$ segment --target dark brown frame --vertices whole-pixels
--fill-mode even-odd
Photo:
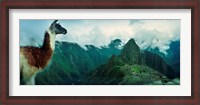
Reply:
[[[54,105],[61,104],[65,105],[77,104],[83,105],[88,104],[108,104],[106,105],[115,104],[120,104],[143,105],[186,105],[200,105],[200,83],[199,60],[199,44],[200,15],[200,10],[199,6],[200,6],[199,0],[109,0],[111,1],[105,0],[95,0],[97,1],[89,0],[41,0],[31,0],[27,1],[19,0],[3,0],[1,3],[1,16],[0,18],[1,22],[0,26],[1,34],[0,43],[2,48],[0,52],[1,56],[0,71],[0,104],[3,105],[37,105],[35,104],[44,105],[49,104]],[[191,67],[192,73],[192,96],[174,96],[170,97],[164,96],[144,96],[140,97],[134,96],[102,96],[104,97],[98,96],[93,97],[89,96],[66,96],[64,97],[60,96],[54,97],[56,96],[47,96],[43,97],[37,96],[22,97],[14,96],[9,96],[9,76],[8,78],[9,70],[9,13],[9,9],[28,9],[86,9],[155,9],[153,8],[160,9],[192,9],[192,39],[191,43],[192,47],[192,69]]]

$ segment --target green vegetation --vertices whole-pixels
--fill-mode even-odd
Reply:
[[[140,67],[138,66],[133,66],[132,69],[134,72],[139,73],[141,72]]]
[[[37,75],[36,80],[36,84],[43,85],[69,85],[73,84],[84,85],[165,85],[165,84],[169,85],[180,84],[180,80],[175,78],[174,79],[174,74],[173,69],[164,62],[161,57],[155,54],[148,52],[141,52],[139,47],[132,38],[124,47],[122,50],[117,49],[121,42],[120,40],[115,40],[110,43],[109,47],[105,47],[98,48],[92,45],[86,45],[87,50],[81,48],[78,44],[63,42],[56,42],[56,46],[54,54],[52,58],[51,63],[45,70]],[[167,78],[172,76],[172,79]]]

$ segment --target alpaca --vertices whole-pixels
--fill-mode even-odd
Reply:
[[[35,78],[38,72],[42,71],[48,64],[52,56],[55,46],[55,38],[57,34],[66,34],[67,32],[67,30],[60,25],[61,24],[55,23],[59,20],[55,20],[50,26],[49,28],[45,33],[43,44],[41,47],[34,47],[30,46],[20,47],[20,84],[30,85],[34,85],[35,83]]]

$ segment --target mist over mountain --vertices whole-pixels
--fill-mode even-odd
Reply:
[[[176,77],[174,70],[158,55],[147,51],[144,52],[140,51],[140,50],[139,46],[135,43],[134,39],[130,39],[127,43],[122,50],[121,54],[117,56],[115,55],[114,55],[110,58],[106,64],[102,65],[95,70],[91,72],[88,76],[90,81],[89,80],[89,84],[97,85],[102,84],[108,84],[115,85],[120,84],[131,85],[153,84],[158,81],[162,84],[168,84],[168,82],[171,82],[170,79],[175,79]]]
[[[71,42],[76,43],[82,47],[84,48],[86,44],[87,45],[93,45],[99,48],[101,47],[99,46],[104,46],[109,44],[111,40],[116,39],[121,39],[123,43],[127,43],[130,38],[134,38],[140,48],[141,49],[145,49],[150,46],[152,47],[150,48],[155,48],[159,49],[160,52],[165,53],[167,49],[168,50],[170,42],[180,40],[180,27],[181,23],[180,19],[144,19],[59,19],[59,23],[68,30],[68,31],[67,35],[58,35],[56,36],[56,40],[61,42]],[[38,46],[42,45],[43,40],[45,31],[46,31],[53,21],[54,20],[48,19],[21,19],[19,23],[20,23],[20,46]]]
[[[107,46],[101,46],[100,48],[93,45],[85,45],[86,49],[84,49],[76,43],[60,42],[56,42],[56,46],[51,63],[45,70],[37,75],[36,80],[36,84],[45,85],[55,85],[77,84],[101,85],[105,84],[110,85],[114,85],[118,84],[125,85],[138,84],[136,85],[143,84],[179,84],[178,80],[175,78],[179,78],[175,72],[174,68],[170,65],[165,62],[169,60],[168,56],[164,61],[162,54],[155,50],[149,49],[144,51],[140,49],[140,48],[136,43],[134,39],[130,39],[123,47],[121,39],[115,39],[110,42]],[[176,52],[169,50],[173,59]],[[173,43],[174,49],[177,47]]]
[[[157,54],[161,57],[162,57],[163,60],[175,70],[176,74],[176,76],[180,77],[180,41],[173,41],[170,43],[170,47],[167,51],[166,50],[167,54],[165,54],[161,52],[160,52],[158,48],[153,48],[155,49],[149,48],[145,50],[156,54]]]

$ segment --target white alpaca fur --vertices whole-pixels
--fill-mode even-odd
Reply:
[[[53,51],[54,51],[55,47],[55,41],[56,35],[54,31],[53,33],[50,29],[46,32],[48,32],[50,36],[50,44]]]

